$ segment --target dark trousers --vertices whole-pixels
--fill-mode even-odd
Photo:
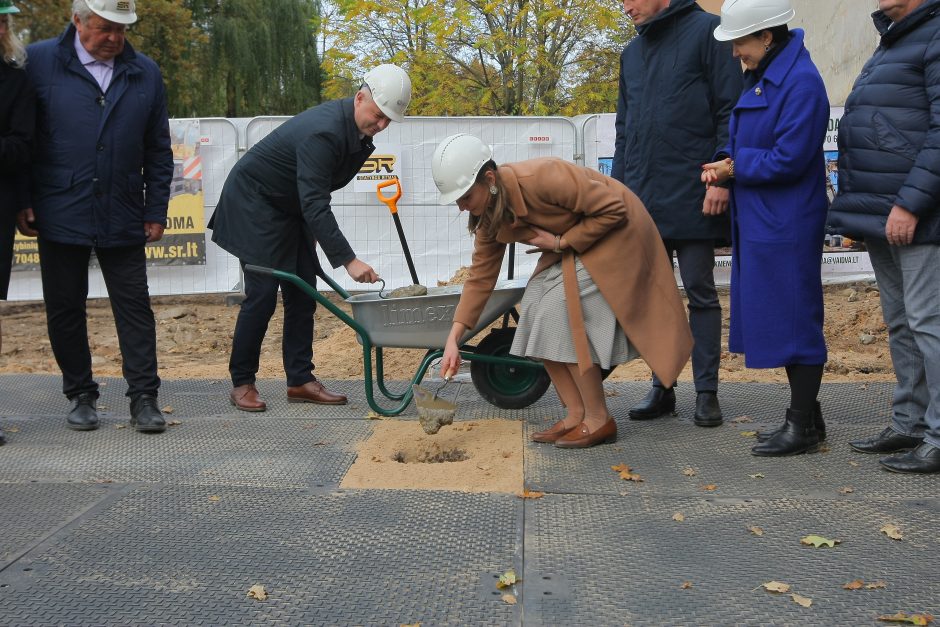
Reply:
[[[63,376],[63,391],[68,398],[87,392],[98,393],[98,385],[93,378],[87,327],[86,303],[88,292],[88,266],[92,247],[51,242],[40,237],[38,241],[41,265],[41,274],[49,337],[54,355]],[[144,393],[156,395],[160,382],[157,372],[156,339],[155,322],[148,289],[144,245],[110,248],[94,247],[109,297],[121,350],[123,375],[128,385],[127,396],[133,399]]]
[[[267,275],[245,271],[242,263],[245,295],[236,323],[229,366],[233,386],[254,383],[259,366],[262,344],[271,318],[276,308],[279,286],[282,294],[284,314],[282,342],[282,359],[288,386],[299,386],[313,380],[313,353],[312,349],[316,301],[292,283]],[[297,275],[316,288],[316,276],[319,269],[319,263],[312,247],[301,245],[298,252]]]
[[[664,240],[665,248],[671,264],[674,252],[678,263],[681,280],[688,299],[689,320],[694,342],[691,359],[696,392],[717,391],[721,346],[721,310],[714,278],[714,240]],[[662,385],[654,375],[653,380],[654,385]]]

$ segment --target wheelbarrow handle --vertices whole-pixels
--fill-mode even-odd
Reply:
[[[400,198],[402,194],[401,186],[399,179],[395,178],[377,184],[376,193],[380,201],[386,204],[392,214],[397,214],[397,202]],[[388,197],[382,190],[393,185],[396,186],[396,191],[394,195]]]
[[[246,264],[244,268],[248,271],[260,274],[270,275],[268,276],[274,275],[275,270],[267,267],[250,264]]]

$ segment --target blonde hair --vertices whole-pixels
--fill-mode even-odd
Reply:
[[[12,15],[6,14],[8,19],[6,33],[0,40],[0,50],[4,62],[15,68],[21,68],[25,66],[26,60],[26,51],[24,46],[15,33]]]
[[[502,225],[513,221],[515,217],[514,210],[508,205],[508,195],[500,178],[495,161],[491,160],[483,165],[476,178],[474,185],[487,185],[484,179],[487,171],[493,171],[495,175],[495,183],[496,191],[494,203],[484,214],[478,217],[471,215],[468,222],[468,229],[472,235],[480,229],[494,239]]]

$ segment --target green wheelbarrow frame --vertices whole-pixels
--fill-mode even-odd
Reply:
[[[471,375],[475,384],[487,400],[506,408],[522,408],[543,395],[549,384],[548,377],[541,362],[510,356],[485,352],[479,349],[506,351],[508,347],[506,337],[511,341],[511,335],[500,337],[499,332],[507,329],[499,329],[475,346],[464,343],[460,348],[460,357],[471,362]],[[383,363],[383,347],[373,343],[369,331],[310,284],[295,274],[261,266],[245,264],[245,271],[268,275],[295,285],[338,318],[356,333],[362,345],[366,401],[373,412],[385,417],[396,416],[402,413],[413,399],[412,385],[421,383],[432,363],[443,356],[443,348],[428,349],[412,379],[402,392],[393,392],[385,385]],[[534,398],[515,405],[502,405],[497,394],[495,399],[479,388],[478,380],[499,378],[502,371],[513,371],[517,368],[542,371],[535,375],[536,380],[526,387],[532,388]],[[318,277],[322,279],[345,300],[352,296],[328,275],[319,272]],[[386,408],[377,403],[373,385],[389,400],[398,402],[397,406]],[[372,356],[375,350],[375,365],[373,371]],[[504,328],[508,321],[508,314],[504,318]]]

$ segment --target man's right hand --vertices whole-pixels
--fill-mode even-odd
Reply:
[[[378,281],[379,277],[372,267],[355,257],[353,260],[345,264],[345,268],[350,277],[355,281],[361,283],[374,283]]]
[[[35,227],[35,217],[32,208],[27,208],[18,212],[16,221],[19,232],[24,236],[30,237],[34,237],[38,236],[38,231]]]

